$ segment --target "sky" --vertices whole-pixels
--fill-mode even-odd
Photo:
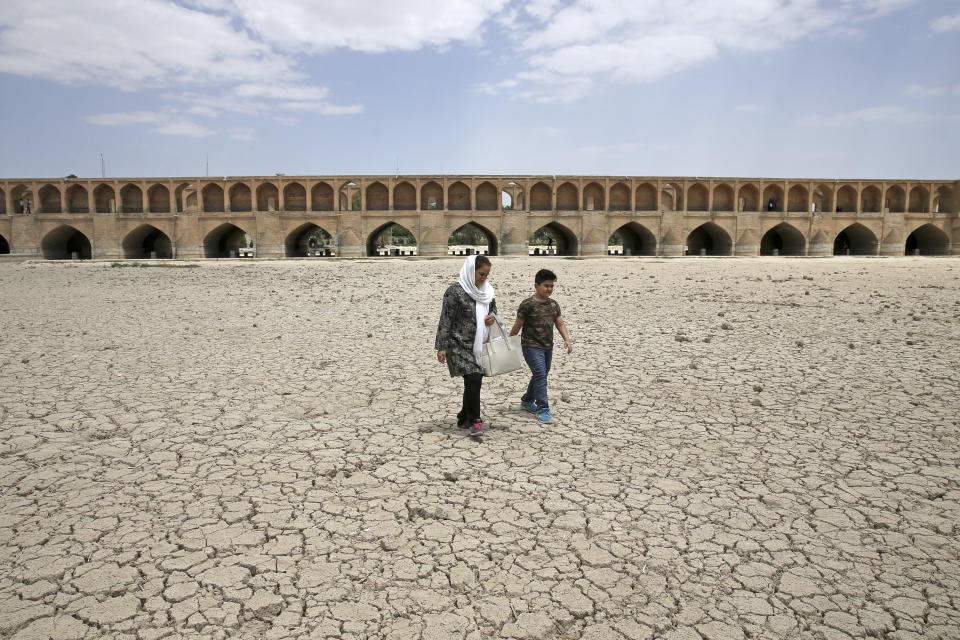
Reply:
[[[78,176],[141,177],[179,176],[433,174],[692,176],[870,179],[960,179],[960,0],[0,0],[0,135],[4,141],[0,176],[10,178]]]

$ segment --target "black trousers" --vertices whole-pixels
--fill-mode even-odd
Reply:
[[[480,395],[483,378],[483,373],[472,373],[464,375],[464,389],[463,394],[462,407],[460,411],[457,415],[458,425],[470,425],[476,420],[480,420]]]

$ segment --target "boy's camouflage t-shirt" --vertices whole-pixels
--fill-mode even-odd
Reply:
[[[523,319],[521,335],[521,346],[549,349],[553,349],[553,332],[556,319],[561,315],[560,305],[550,297],[545,301],[539,301],[532,296],[523,301],[519,306],[516,317]]]

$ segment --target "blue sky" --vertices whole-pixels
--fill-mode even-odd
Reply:
[[[960,179],[960,3],[956,0],[321,0],[0,0],[0,79],[2,94],[0,176],[11,177],[99,176],[102,152],[108,176],[186,176],[209,175],[390,174],[441,173],[646,175]]]

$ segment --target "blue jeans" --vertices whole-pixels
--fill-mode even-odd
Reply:
[[[550,370],[552,358],[552,349],[546,349],[523,346],[522,353],[531,371],[532,375],[526,392],[520,399],[525,402],[535,401],[538,408],[545,408],[549,407],[547,388],[547,376]]]

